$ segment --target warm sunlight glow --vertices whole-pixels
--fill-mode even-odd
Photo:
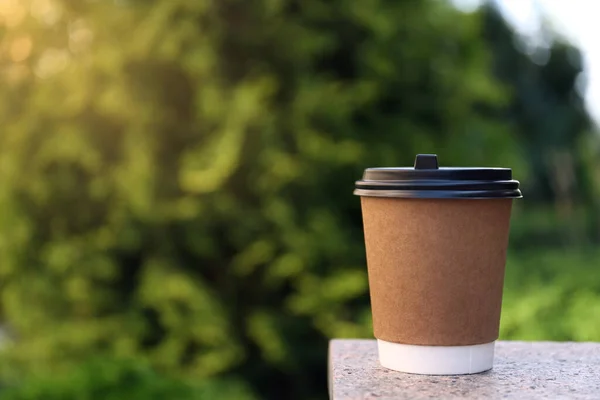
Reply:
[[[25,36],[17,39],[13,41],[10,47],[9,54],[12,61],[16,62],[20,62],[26,60],[30,56],[33,45],[32,40],[29,36]]]
[[[85,21],[79,20],[71,24],[69,31],[69,49],[74,53],[80,52],[86,50],[92,42],[93,38],[93,34],[91,30],[87,28]]]
[[[21,1],[15,0],[0,0],[0,25],[4,25],[9,28],[17,26],[22,22],[26,15],[27,11]]]
[[[40,58],[37,64],[35,69],[35,73],[38,77],[43,78],[47,78],[58,73],[64,69],[67,65],[69,61],[69,56],[68,51],[54,48],[45,51]]]
[[[52,25],[57,22],[61,15],[61,10],[54,1],[50,0],[33,0],[31,4],[31,15],[39,21],[44,23],[48,25]]]

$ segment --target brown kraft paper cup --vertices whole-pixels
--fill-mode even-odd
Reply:
[[[384,341],[414,345],[447,346],[476,345],[495,341],[498,337],[504,275],[512,199],[433,199],[378,197],[361,197],[374,331],[375,337]]]
[[[522,198],[518,181],[512,179],[512,171],[508,168],[439,168],[436,155],[417,155],[414,167],[367,168],[353,193],[361,198],[374,331],[377,341],[380,365],[396,371],[431,375],[451,375],[479,373],[493,368],[495,342],[498,335],[512,199]]]

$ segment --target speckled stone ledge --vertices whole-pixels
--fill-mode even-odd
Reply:
[[[594,399],[600,399],[600,343],[542,342],[497,342],[494,368],[490,371],[479,374],[458,376],[425,376],[402,373],[385,369],[379,365],[376,342],[372,340],[331,340],[329,352],[329,386],[331,400],[396,399]]]

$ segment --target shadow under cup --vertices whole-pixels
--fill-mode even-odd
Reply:
[[[380,363],[386,368],[407,372],[429,374],[464,374],[481,372],[492,368],[494,345],[498,335],[512,199],[521,197],[519,182],[512,180],[512,170],[504,168],[438,168],[436,156],[418,155],[414,168],[371,168],[366,170],[362,180],[357,182],[355,193],[361,197],[374,332],[379,344]]]

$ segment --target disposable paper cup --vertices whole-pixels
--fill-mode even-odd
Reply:
[[[517,181],[512,180],[512,170],[497,168],[438,168],[435,156],[419,155],[414,168],[372,168],[366,170],[362,180],[357,183],[355,194],[361,197],[374,332],[378,342],[381,366],[400,371],[423,374],[465,374],[481,372],[492,368],[494,347],[498,334],[512,199],[521,197]]]

